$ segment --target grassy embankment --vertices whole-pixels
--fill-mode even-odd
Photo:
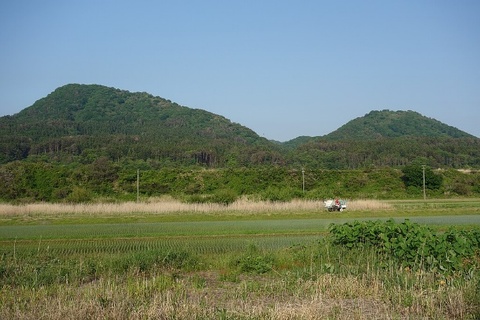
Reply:
[[[335,319],[472,318],[479,315],[480,282],[478,254],[471,264],[476,267],[466,271],[448,273],[403,267],[399,262],[381,255],[372,248],[351,249],[332,244],[327,235],[328,225],[363,218],[412,218],[442,231],[449,225],[467,228],[479,223],[480,200],[410,201],[351,201],[347,212],[329,213],[321,209],[321,203],[304,201],[282,204],[238,202],[228,207],[212,205],[188,205],[166,200],[144,203],[64,205],[36,204],[21,206],[0,205],[0,319],[25,318],[73,319],[96,318],[140,319],[144,318],[171,319]]]

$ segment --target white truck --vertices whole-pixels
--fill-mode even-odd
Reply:
[[[329,199],[324,201],[324,207],[330,212],[337,211],[341,211],[339,212],[346,210],[347,206],[346,204],[346,200],[336,199]]]

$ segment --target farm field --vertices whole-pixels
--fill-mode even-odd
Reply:
[[[440,233],[450,229],[473,230],[480,226],[480,199],[405,201],[350,201],[348,211],[338,213],[326,212],[318,202],[300,202],[291,204],[245,203],[224,207],[174,204],[171,200],[140,204],[52,205],[0,206],[0,319],[16,318],[83,319],[87,318],[152,319],[396,319],[428,318],[445,319],[474,319],[480,315],[480,296],[479,255],[469,258],[468,269],[446,273],[414,267],[380,257],[375,248],[363,247],[354,251],[330,242],[329,227],[361,221],[392,221],[399,224],[407,220]]]

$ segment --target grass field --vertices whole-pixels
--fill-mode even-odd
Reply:
[[[339,224],[356,220],[381,219],[410,220],[442,232],[451,226],[469,229],[480,226],[480,199],[414,201],[350,201],[348,210],[341,213],[331,213],[324,210],[320,201],[298,201],[286,203],[250,202],[243,200],[228,206],[206,204],[198,205],[178,203],[171,199],[153,199],[145,203],[68,205],[62,204],[0,205],[0,319],[11,319],[245,319],[475,319],[480,317],[480,281],[478,252],[470,270],[445,274],[427,270],[404,268],[397,262],[379,257],[374,248],[351,250],[332,245],[328,240],[328,227],[333,223]]]

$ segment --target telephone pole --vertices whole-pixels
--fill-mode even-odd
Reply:
[[[302,190],[304,194],[305,190],[305,175],[304,177],[305,171],[303,167],[302,169]]]
[[[137,181],[136,185],[137,189],[137,202],[139,202],[139,169],[137,169]]]
[[[425,165],[422,165],[422,169],[423,181],[423,196],[425,201],[426,199],[426,192],[425,183],[426,185],[425,181],[426,183],[425,178]]]

